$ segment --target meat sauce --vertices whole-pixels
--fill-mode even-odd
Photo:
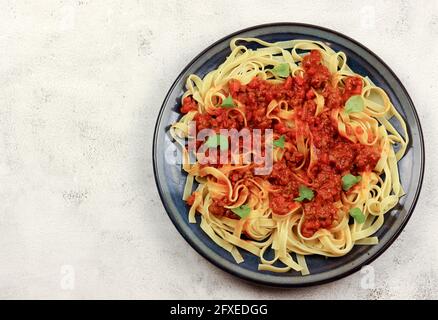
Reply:
[[[304,160],[304,155],[294,149],[286,150],[282,159],[274,163],[272,172],[267,176],[261,176],[268,180],[275,190],[269,194],[270,206],[273,212],[279,215],[285,214],[296,208],[297,202],[293,199],[299,196],[299,187],[304,183],[315,192],[312,200],[301,202],[305,217],[301,232],[308,238],[321,228],[330,228],[338,217],[335,202],[340,201],[342,190],[342,176],[349,173],[356,175],[373,169],[380,158],[380,151],[375,147],[354,143],[339,134],[336,121],[330,114],[333,109],[342,108],[352,95],[360,94],[362,90],[362,80],[357,77],[347,77],[342,88],[333,86],[330,72],[321,62],[321,55],[319,51],[314,50],[304,57],[301,65],[304,71],[302,76],[287,77],[282,84],[273,84],[256,77],[245,86],[237,80],[231,80],[228,84],[229,94],[244,106],[248,129],[262,129],[273,128],[274,134],[283,135],[286,141],[296,145],[297,129],[288,127],[285,123],[266,118],[267,107],[273,99],[286,101],[289,107],[295,111],[293,122],[300,123],[300,128],[306,128],[301,134],[310,138],[315,150],[317,161],[311,164],[307,159],[303,169],[298,172],[293,170]],[[217,130],[224,128],[244,129],[244,118],[237,112],[232,112],[226,108],[218,108],[215,114],[197,114],[194,119],[197,124],[197,129],[210,128]],[[224,207],[228,202],[224,199],[214,199],[209,209],[214,215],[238,218],[234,213]],[[315,117],[316,106],[314,90],[320,91],[325,101],[324,110]],[[181,112],[186,113],[197,108],[196,102],[190,97],[183,99]],[[233,184],[240,179],[239,173],[235,172],[230,178]]]

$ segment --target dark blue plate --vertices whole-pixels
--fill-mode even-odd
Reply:
[[[294,23],[275,23],[248,28],[225,37],[208,47],[184,68],[168,92],[160,111],[155,128],[153,147],[153,163],[156,182],[160,196],[167,213],[178,230],[194,249],[211,262],[222,269],[244,279],[266,285],[287,287],[304,286],[327,282],[349,275],[376,258],[391,245],[408,221],[417,201],[422,183],[424,168],[424,146],[421,126],[413,103],[403,85],[391,69],[371,51],[351,38],[334,31],[317,26]],[[310,256],[306,258],[311,274],[303,277],[298,272],[276,273],[256,270],[260,259],[241,249],[245,262],[237,265],[230,254],[218,246],[200,229],[199,224],[189,224],[187,214],[188,208],[181,198],[186,177],[179,164],[171,164],[173,149],[168,133],[168,127],[180,117],[178,111],[187,76],[193,73],[202,77],[222,63],[230,52],[229,43],[233,37],[255,37],[271,42],[293,39],[309,39],[323,41],[337,51],[342,50],[347,56],[349,66],[357,73],[368,76],[375,84],[384,89],[397,109],[405,119],[409,129],[410,142],[406,154],[399,164],[401,182],[406,192],[406,196],[402,197],[398,206],[385,215],[385,223],[376,235],[380,241],[376,246],[356,246],[348,255],[337,258],[327,258],[319,256]]]

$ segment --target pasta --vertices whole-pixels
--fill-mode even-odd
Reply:
[[[324,43],[310,40],[294,40],[271,43],[255,38],[235,38],[230,43],[231,53],[219,67],[201,78],[193,74],[188,77],[181,107],[182,117],[170,129],[170,134],[180,145],[183,153],[183,170],[188,174],[183,197],[189,206],[188,215],[189,223],[196,223],[196,215],[200,216],[200,227],[218,245],[229,252],[238,264],[244,261],[241,249],[260,257],[259,270],[278,272],[298,271],[303,275],[310,274],[304,256],[309,255],[336,257],[345,255],[356,245],[372,245],[378,243],[375,233],[384,224],[384,215],[395,206],[404,192],[399,179],[397,163],[404,155],[408,141],[406,125],[385,92],[368,78],[357,74],[349,68],[344,52],[336,52]],[[391,119],[399,122],[402,133],[396,130]],[[258,49],[251,49],[244,44],[258,45]],[[248,137],[249,148],[245,148],[245,137]],[[272,249],[273,257],[267,257]],[[208,132],[203,137],[199,132]]]

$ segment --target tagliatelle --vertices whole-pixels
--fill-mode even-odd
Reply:
[[[353,72],[347,64],[347,56],[342,52],[336,52],[324,43],[310,40],[294,40],[270,43],[254,38],[235,38],[230,43],[231,52],[224,63],[201,79],[193,74],[188,77],[181,110],[185,115],[169,129],[172,137],[179,142],[183,152],[183,169],[188,175],[183,198],[189,205],[189,222],[196,223],[196,214],[201,216],[200,227],[215,243],[229,252],[239,264],[244,260],[238,249],[242,249],[260,257],[259,270],[278,272],[297,271],[305,275],[309,273],[304,256],[313,254],[336,258],[346,254],[356,245],[373,245],[379,242],[374,235],[384,224],[384,214],[393,208],[404,193],[399,179],[397,163],[404,155],[408,141],[406,125],[385,92],[369,79]],[[244,163],[242,154],[236,158],[237,163],[213,165],[200,163],[201,155],[197,152],[194,163],[190,163],[190,154],[183,140],[191,135],[190,122],[195,122],[198,129],[209,128],[219,135],[220,129],[274,129],[273,170],[269,175],[254,175],[255,163]],[[393,127],[391,119],[399,123],[401,134]],[[233,102],[232,106],[223,107],[225,100]],[[244,45],[251,44],[259,48],[251,49]],[[268,258],[270,249],[274,253]]]

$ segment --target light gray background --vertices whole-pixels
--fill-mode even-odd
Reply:
[[[438,177],[438,164],[435,144],[438,140],[437,75],[438,1],[167,1],[102,0],[62,1],[3,1],[0,6],[0,298],[237,298],[302,299],[373,298],[438,298],[438,191],[434,188]],[[182,68],[205,47],[225,35],[248,26],[275,21],[293,21],[317,24],[343,32],[369,47],[393,68],[407,88],[417,107],[424,131],[428,159],[422,194],[414,214],[404,231],[392,246],[372,264],[375,271],[375,288],[361,288],[364,274],[358,273],[330,284],[310,288],[287,290],[261,288],[247,284],[221,271],[199,256],[180,236],[165,213],[155,187],[151,159],[151,144],[156,116],[167,91]]]

